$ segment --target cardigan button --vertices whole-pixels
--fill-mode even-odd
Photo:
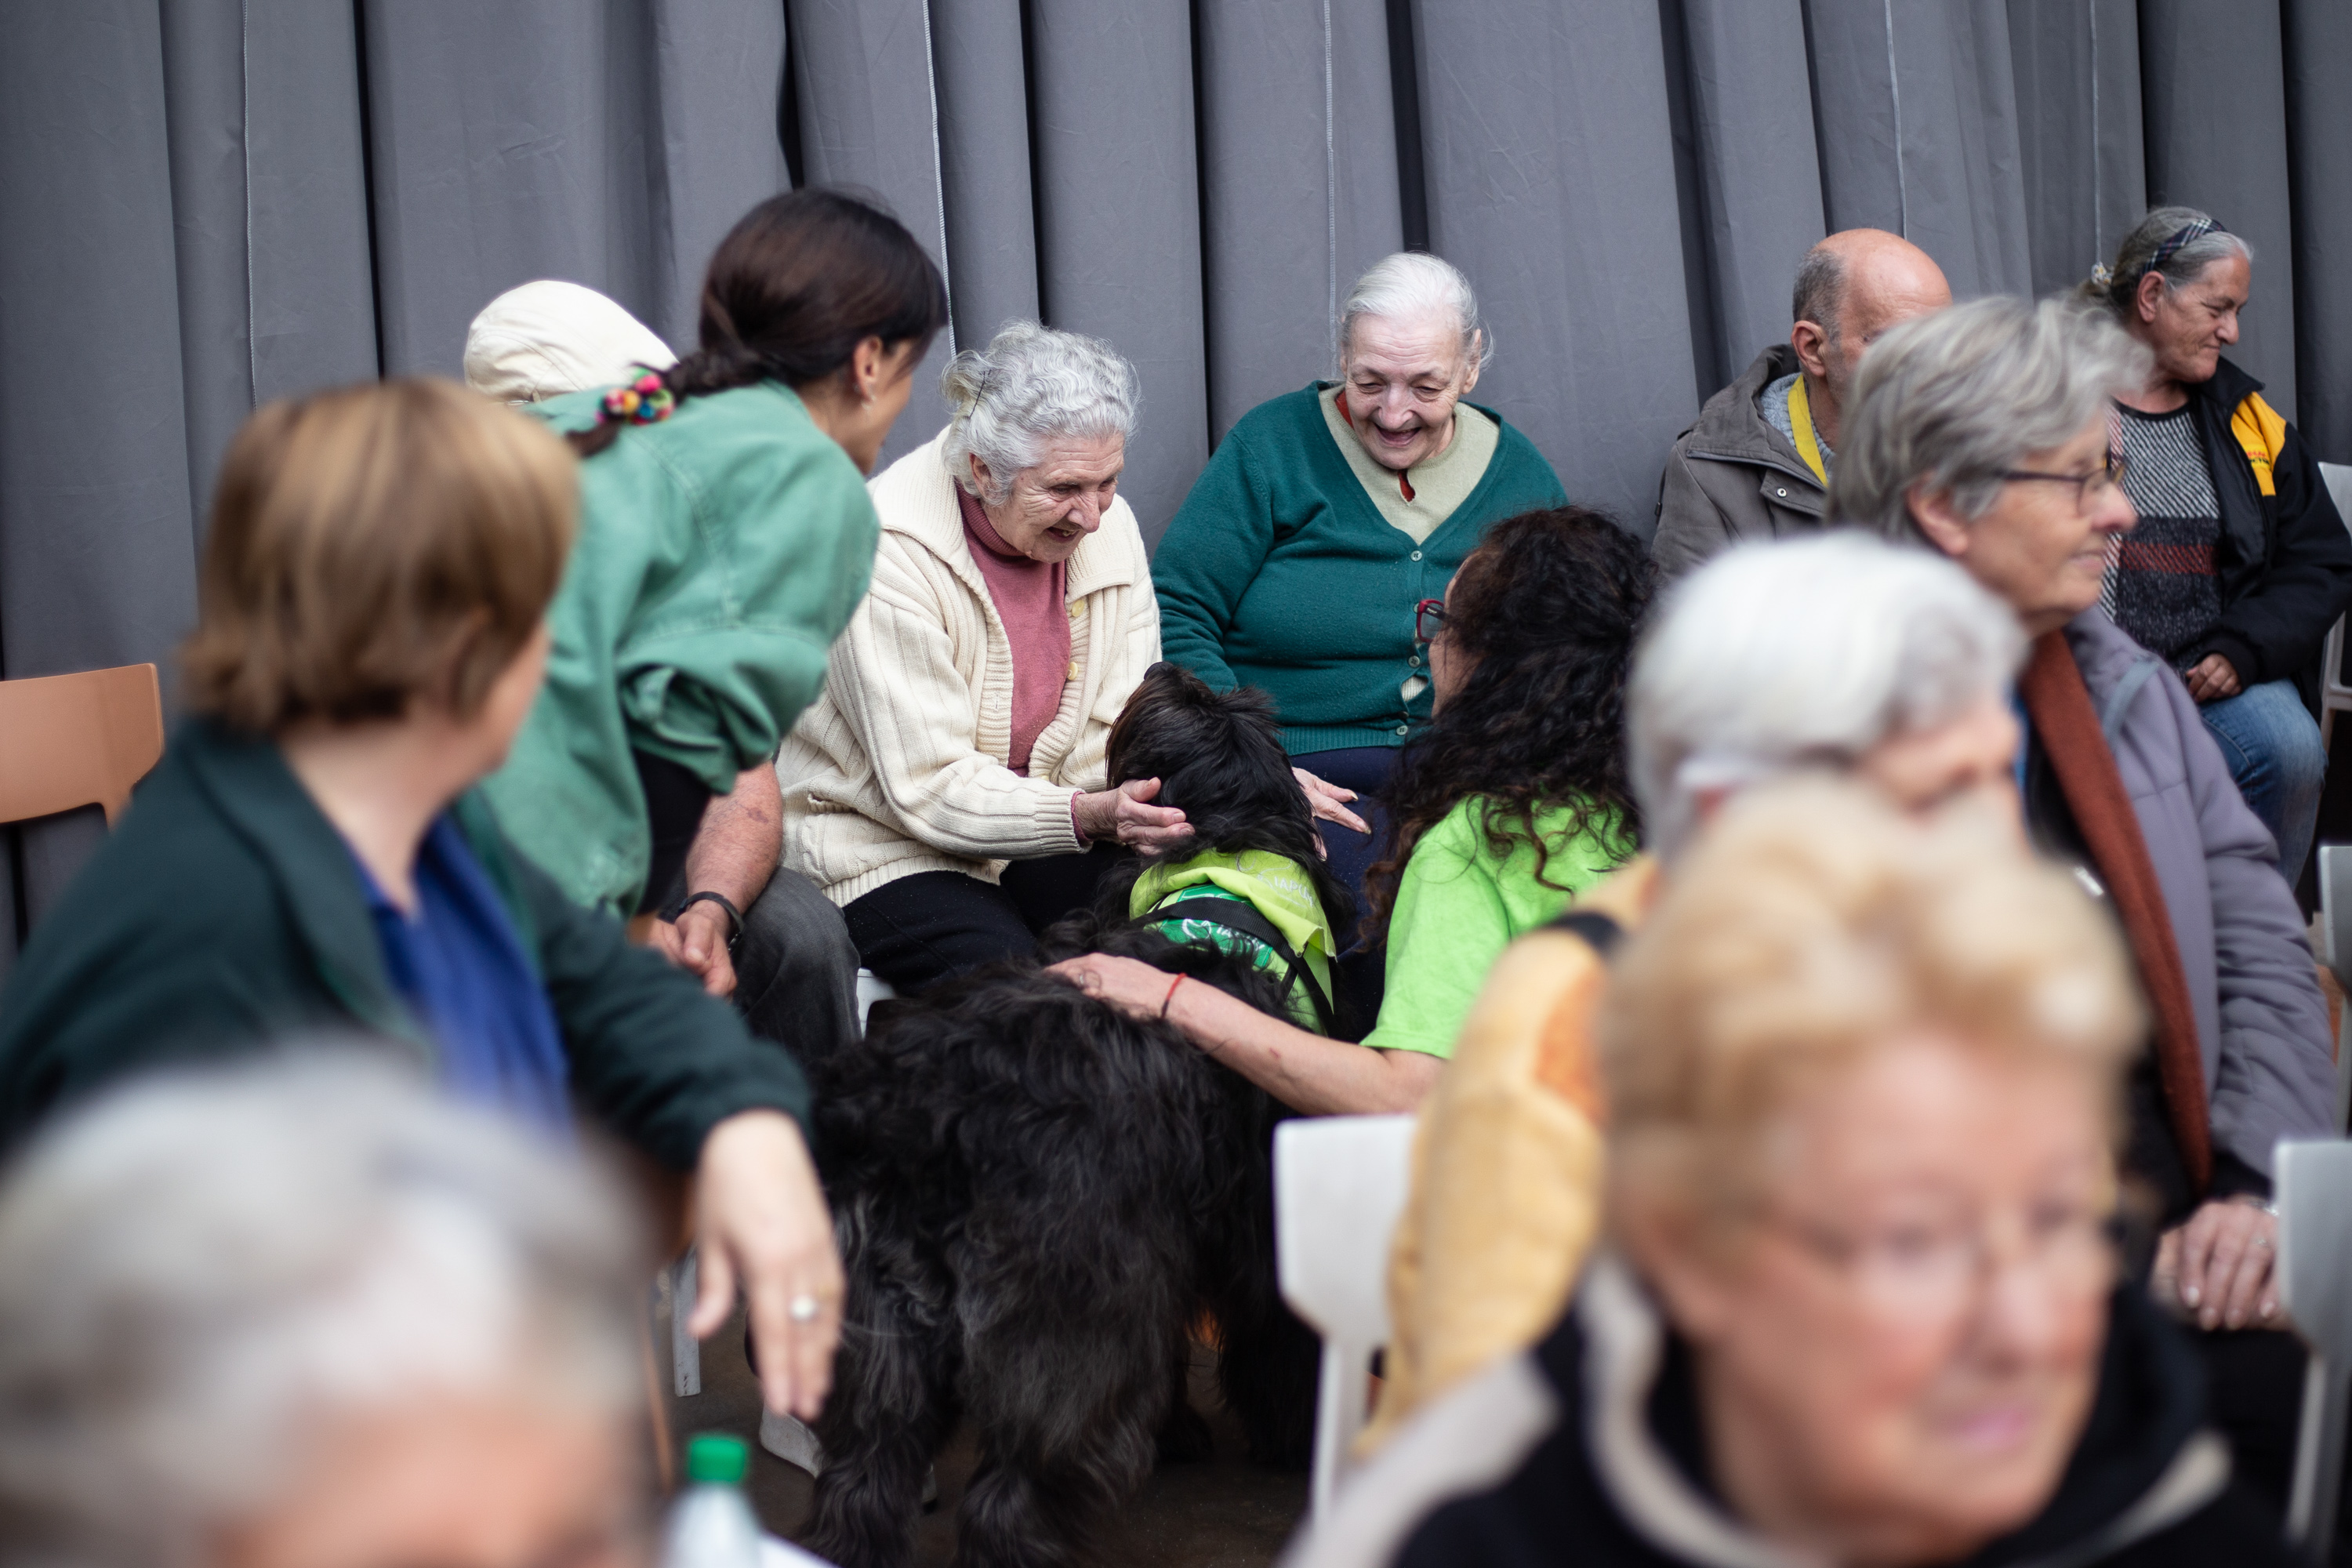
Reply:
[[[1414,562],[1420,562],[1423,558],[1423,552],[1416,550],[1411,553],[1410,559]]]
[[[1066,681],[1076,680],[1078,677],[1078,668],[1076,663],[1074,659],[1066,668]]]
[[[1403,736],[1409,734],[1409,725],[1403,724],[1400,724],[1396,730],[1396,733],[1400,736]]]

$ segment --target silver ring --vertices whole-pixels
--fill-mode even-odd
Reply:
[[[817,1297],[803,1292],[792,1298],[787,1306],[787,1315],[795,1323],[807,1323],[815,1321],[821,1310]]]
[[[2258,1235],[2252,1238],[2252,1243],[2256,1248],[2268,1249],[2273,1246],[2269,1237]]]

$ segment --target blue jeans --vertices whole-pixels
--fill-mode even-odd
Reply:
[[[2298,880],[2314,839],[2326,763],[2317,726],[2291,680],[2280,679],[2245,689],[2237,696],[2201,706],[2200,712],[2248,805],[2270,830],[2280,850],[2279,869],[2291,886]]]

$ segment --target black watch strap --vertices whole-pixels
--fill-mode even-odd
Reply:
[[[730,927],[728,943],[730,953],[734,950],[742,933],[744,921],[741,913],[730,900],[718,891],[705,890],[691,894],[682,900],[669,918],[673,923],[690,907],[700,902],[710,902],[719,907],[728,918]]]

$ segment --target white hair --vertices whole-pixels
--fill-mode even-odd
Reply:
[[[104,1568],[183,1562],[221,1520],[272,1503],[322,1419],[443,1391],[514,1390],[567,1406],[618,1415],[639,1397],[635,1316],[650,1268],[637,1216],[607,1175],[503,1122],[449,1105],[382,1054],[313,1045],[228,1068],[147,1079],[51,1129],[0,1188],[0,1532],[12,1562]]]
[[[1819,537],[1738,547],[1707,563],[1673,588],[1635,659],[1627,700],[1630,780],[1655,849],[1670,858],[1684,847],[1698,824],[1700,796],[1811,766],[1849,766],[1883,740],[1942,724],[2007,688],[2021,660],[2026,640],[2008,608],[1947,559],[1843,529]]]
[[[1493,338],[1482,322],[1475,293],[1466,277],[1450,263],[1425,252],[1397,252],[1381,259],[1360,275],[1343,303],[1336,327],[1335,350],[1339,368],[1344,375],[1349,358],[1356,321],[1367,318],[1400,322],[1435,319],[1453,323],[1457,330],[1465,365],[1483,368],[1493,357]]]
[[[941,387],[952,414],[941,445],[941,459],[956,483],[991,505],[1003,503],[1017,473],[1038,463],[1045,442],[1058,438],[1132,437],[1141,402],[1139,382],[1131,363],[1101,340],[1017,320],[1002,329],[986,348],[957,353],[942,374]],[[992,483],[985,494],[975,482],[968,459],[975,455],[987,466]]]

